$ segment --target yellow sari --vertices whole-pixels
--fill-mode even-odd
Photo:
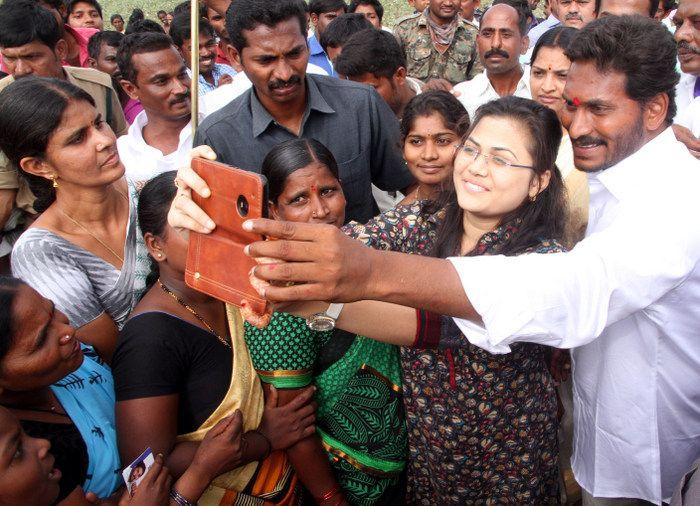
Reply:
[[[297,503],[297,478],[283,451],[272,452],[263,462],[252,462],[217,477],[208,488],[197,503],[201,506],[266,506],[273,505],[284,506]],[[228,391],[222,402],[206,421],[194,432],[177,436],[176,442],[193,441],[202,441],[208,431],[222,419],[233,414],[237,408],[243,413],[243,432],[256,429],[261,422],[264,406],[264,397],[262,387],[253,365],[243,337],[244,333],[243,321],[238,309],[234,306],[227,305],[227,314],[233,353],[232,376]]]

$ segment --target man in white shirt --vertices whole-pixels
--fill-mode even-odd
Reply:
[[[470,80],[457,84],[454,88],[455,94],[468,111],[470,118],[473,118],[477,108],[489,101],[505,96],[513,95],[525,98],[531,98],[529,87],[529,77],[519,62],[519,56],[528,50],[528,38],[526,34],[527,20],[513,6],[496,2],[482,16],[477,41],[479,57],[485,70]]]
[[[529,41],[529,47],[532,49],[542,35],[548,30],[561,24],[558,13],[558,5],[557,0],[545,0],[549,7],[550,13],[547,18],[530,29],[528,33]]]
[[[328,227],[257,220],[251,224],[254,232],[286,240],[252,243],[249,254],[290,261],[282,265],[257,267],[255,273],[264,279],[306,282],[300,285],[267,287],[264,294],[272,300],[382,300],[454,316],[467,341],[495,353],[507,353],[514,342],[532,342],[572,349],[575,410],[573,472],[584,490],[584,504],[639,504],[668,502],[675,486],[700,452],[700,230],[696,223],[700,210],[700,165],[676,139],[669,127],[675,112],[675,43],[663,25],[647,18],[610,16],[590,23],[574,40],[566,52],[572,62],[564,94],[567,105],[563,121],[572,138],[576,167],[589,173],[592,200],[587,235],[571,252],[541,255],[462,257],[445,260],[371,250]]]
[[[119,156],[126,167],[126,176],[138,182],[144,182],[157,175],[188,163],[192,142],[190,123],[190,81],[185,63],[169,37],[161,33],[145,32],[128,35],[120,46],[117,56],[121,77],[121,86],[132,99],[140,100],[144,110],[137,115],[127,134],[117,139]]]
[[[673,21],[676,27],[674,38],[678,45],[678,57],[682,72],[681,78],[676,90],[676,103],[678,111],[675,120],[674,130],[678,139],[682,141],[696,157],[700,159],[700,141],[698,132],[700,120],[697,113],[700,106],[700,30],[696,22],[700,16],[700,0],[681,0],[676,11],[673,15]]]

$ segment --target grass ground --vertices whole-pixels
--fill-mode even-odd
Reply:
[[[132,10],[137,7],[142,9],[148,18],[157,19],[156,14],[158,10],[170,10],[182,0],[100,0],[103,10],[106,28],[108,28],[108,21],[111,14],[118,13],[122,15],[126,21]],[[384,25],[391,27],[396,19],[412,12],[406,0],[381,0],[385,8]]]

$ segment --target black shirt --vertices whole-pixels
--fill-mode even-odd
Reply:
[[[340,179],[347,200],[346,221],[354,220],[364,223],[377,214],[378,210],[371,191],[371,182],[384,191],[396,191],[407,187],[414,181],[402,157],[398,119],[373,87],[331,77],[306,74],[307,102],[299,137],[316,139],[329,148],[338,163]],[[298,137],[278,124],[258,100],[253,87],[242,95],[206,118],[199,128],[194,140],[194,146],[207,144],[216,152],[218,161],[260,174],[263,159],[272,148],[282,142]]]
[[[177,434],[184,434],[197,430],[221,403],[229,388],[232,371],[232,351],[221,343],[213,334],[184,320],[163,312],[146,312],[138,315],[129,320],[120,333],[112,365],[117,401],[122,401],[164,395],[179,394]]]

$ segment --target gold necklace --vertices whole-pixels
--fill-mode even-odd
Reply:
[[[193,308],[178,297],[174,292],[164,285],[160,279],[158,279],[158,283],[162,290],[169,295],[179,304],[186,309],[200,321],[208,330],[211,333],[223,344],[231,350],[231,345],[228,341],[221,337],[205,319],[196,312],[194,308]]]
[[[124,263],[124,258],[108,245],[94,234],[86,227],[81,223],[66,213],[61,207],[57,205],[57,207],[61,213],[73,223],[82,229],[86,232],[112,254],[116,258],[120,261],[120,265]],[[128,201],[128,198],[121,190],[117,189],[118,193]]]
[[[420,184],[419,184],[416,189],[415,195],[415,199],[416,201],[420,201],[419,193],[420,191]]]

